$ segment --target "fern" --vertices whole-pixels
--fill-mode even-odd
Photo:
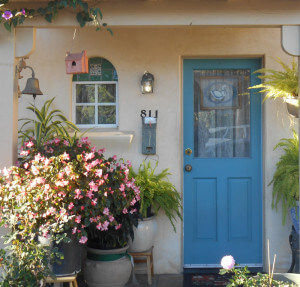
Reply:
[[[299,139],[297,133],[293,130],[293,138],[287,138],[281,139],[274,149],[281,148],[284,150],[284,154],[280,158],[276,165],[276,170],[274,174],[273,178],[269,185],[273,184],[273,190],[272,194],[273,198],[272,203],[272,208],[277,208],[280,201],[282,204],[282,224],[284,225],[286,221],[286,215],[289,209],[293,207],[296,207],[296,203],[299,199]]]
[[[149,160],[147,164],[144,160],[139,169],[137,174],[131,169],[130,174],[134,177],[136,181],[136,185],[140,187],[140,194],[141,200],[139,213],[144,217],[148,216],[147,215],[147,209],[152,207],[156,214],[161,209],[163,210],[170,221],[172,225],[175,232],[176,232],[176,228],[174,222],[179,217],[182,221],[181,208],[181,196],[177,191],[175,187],[168,179],[169,174],[169,169],[165,169],[161,172],[157,174],[154,174],[158,164],[157,162],[153,169]]]
[[[253,73],[261,73],[258,77],[264,81],[263,83],[248,88],[251,89],[260,89],[259,93],[266,93],[263,103],[266,99],[273,98],[278,98],[280,97],[286,99],[290,98],[294,98],[298,96],[298,66],[295,60],[292,61],[291,66],[286,65],[282,60],[278,59],[277,62],[282,65],[283,71],[278,71],[270,69],[263,68],[256,71]]]

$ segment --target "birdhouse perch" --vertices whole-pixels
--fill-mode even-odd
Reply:
[[[88,73],[88,60],[87,55],[85,50],[80,53],[73,53],[67,52],[65,60],[66,68],[66,73],[69,74],[77,74]]]

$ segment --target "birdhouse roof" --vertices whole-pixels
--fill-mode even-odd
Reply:
[[[80,52],[82,53],[68,53],[65,59],[65,60],[69,61],[73,61],[80,60],[83,58],[84,54],[84,52]]]

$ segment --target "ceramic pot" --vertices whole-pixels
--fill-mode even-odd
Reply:
[[[145,251],[149,249],[154,245],[154,241],[157,233],[157,223],[156,216],[152,216],[152,217],[145,218],[142,220],[139,219],[137,229],[135,226],[134,229],[134,240],[129,242],[129,252],[141,252]]]
[[[77,274],[81,271],[81,251],[82,245],[78,241],[77,237],[69,231],[65,233],[67,233],[67,237],[71,239],[70,243],[61,242],[58,244],[52,242],[49,238],[39,237],[38,239],[40,243],[46,245],[51,246],[51,248],[58,248],[58,252],[62,253],[64,257],[59,263],[55,263],[50,266],[51,271],[55,274],[56,277],[65,277]]]
[[[90,248],[87,248],[87,256],[84,269],[84,277],[89,287],[121,287],[125,285],[128,281],[130,277],[132,269],[131,262],[127,253],[128,245],[126,247],[118,249],[103,250]]]
[[[297,201],[297,208],[291,208],[290,211],[290,216],[295,229],[298,235],[299,235],[299,201]]]
[[[288,102],[286,102],[287,109],[289,114],[296,118],[298,118],[298,107]]]

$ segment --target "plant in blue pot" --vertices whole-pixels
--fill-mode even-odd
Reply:
[[[290,210],[294,226],[299,234],[299,217],[296,211],[297,203],[299,200],[299,139],[297,133],[293,130],[293,138],[284,138],[280,140],[278,144],[274,148],[274,150],[279,148],[284,151],[276,165],[276,170],[274,174],[273,178],[270,184],[273,184],[273,190],[272,197],[273,195],[272,208],[277,208],[280,201],[282,205],[282,223],[285,224],[286,220],[286,216]]]
[[[292,263],[289,272],[292,272],[295,268],[296,272],[299,270],[298,250],[299,246],[299,141],[297,133],[293,130],[293,138],[285,138],[281,139],[274,149],[280,148],[284,151],[276,165],[276,170],[270,184],[273,184],[273,196],[272,207],[277,209],[278,204],[281,202],[282,208],[282,220],[283,226],[286,222],[286,216],[289,212],[293,224],[291,233],[289,237],[289,240],[292,252]]]

